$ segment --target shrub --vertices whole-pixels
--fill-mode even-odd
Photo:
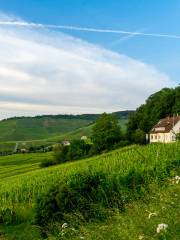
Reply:
[[[52,166],[57,164],[57,161],[48,159],[45,160],[40,163],[40,167],[43,167],[41,168]]]
[[[43,225],[47,224],[50,220],[55,221],[66,220],[66,215],[76,213],[80,213],[84,220],[88,221],[92,219],[98,219],[103,220],[108,212],[114,208],[124,209],[124,205],[120,194],[118,191],[117,183],[111,182],[105,174],[100,172],[93,173],[89,170],[84,172],[71,175],[69,179],[65,182],[52,187],[49,192],[37,200],[36,209],[36,221],[39,225]]]
[[[68,161],[67,155],[69,150],[69,146],[64,146],[60,144],[58,144],[54,149],[54,154],[55,160],[59,163],[63,163]]]
[[[56,146],[54,150],[54,154],[55,158],[58,163],[63,163],[69,161],[76,160],[87,157],[91,154],[90,153],[91,145],[90,144],[86,144],[85,141],[81,140],[73,140],[69,146],[60,145],[60,144]]]

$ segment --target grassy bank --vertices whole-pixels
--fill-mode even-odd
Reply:
[[[98,179],[97,188],[91,189],[89,197],[93,198],[96,206],[95,215],[88,221],[82,221],[81,217],[76,217],[80,210],[66,212],[66,216],[62,216],[58,223],[58,231],[57,228],[54,239],[79,239],[81,233],[85,235],[86,239],[102,239],[117,239],[119,238],[115,238],[119,226],[116,221],[120,217],[124,226],[119,232],[120,239],[136,239],[129,229],[134,228],[134,233],[140,234],[141,227],[136,225],[145,215],[140,215],[139,220],[135,220],[135,214],[128,228],[128,217],[132,216],[131,207],[135,210],[136,206],[140,209],[155,204],[153,199],[155,193],[159,199],[158,191],[162,194],[167,194],[167,199],[175,199],[171,195],[171,186],[167,185],[167,190],[160,187],[169,179],[178,174],[179,169],[180,151],[180,143],[166,145],[160,144],[141,147],[137,146],[132,146],[128,147],[85,160],[64,164],[46,169],[38,169],[28,173],[16,176],[15,174],[11,178],[7,177],[2,179],[0,189],[0,199],[1,207],[0,211],[3,231],[7,233],[13,229],[26,227],[28,229],[32,227],[34,234],[39,234],[40,228],[31,224],[34,220],[35,206],[38,199],[43,199],[42,196],[47,196],[55,186],[59,187],[61,193],[62,184],[68,187],[79,186],[78,176],[89,176],[91,180],[100,175],[103,176]],[[60,225],[67,219],[73,219],[67,223],[77,230],[76,234],[72,238],[67,234],[61,238],[56,236],[61,233]],[[119,212],[115,203],[117,199],[123,200],[123,208],[124,212]],[[102,213],[105,209],[105,217],[102,219],[96,217],[96,213]],[[124,232],[126,228],[126,237],[129,233],[129,238],[123,238],[120,234]],[[98,201],[93,191],[95,190],[99,195]],[[144,206],[141,200],[142,198],[147,199]],[[51,229],[49,235],[49,239],[53,239]],[[113,194],[107,194],[110,189]],[[112,224],[112,229],[107,229]],[[83,197],[83,191],[79,198]],[[176,210],[180,208],[176,205]],[[112,238],[108,234],[112,233]],[[110,238],[105,238],[106,234]],[[103,199],[108,198],[106,202]],[[86,179],[87,185],[89,180]],[[150,190],[153,192],[151,196]],[[113,200],[110,196],[114,196]],[[148,211],[152,211],[149,207]],[[80,177],[80,180],[85,179]],[[88,201],[92,204],[94,202]],[[102,191],[99,191],[100,187]],[[54,220],[54,226],[56,225]]]

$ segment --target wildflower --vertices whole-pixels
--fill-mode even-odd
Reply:
[[[63,229],[68,227],[68,224],[66,223],[65,222],[62,226]]]
[[[157,213],[156,212],[152,213],[150,212],[148,216],[149,220],[151,217],[157,216]]]
[[[144,235],[141,235],[137,238],[140,240],[144,239]]]
[[[168,227],[168,225],[163,223],[159,224],[158,225],[156,231],[158,234],[162,231],[166,231]]]
[[[175,179],[176,184],[178,184],[180,180],[180,176],[175,176],[174,181]]]
[[[80,239],[82,240],[86,239],[82,236],[80,236]]]
[[[178,184],[180,181],[180,176],[176,176],[170,180],[172,183],[173,184]]]

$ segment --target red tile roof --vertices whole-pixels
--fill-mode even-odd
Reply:
[[[180,122],[180,116],[175,116],[177,117],[167,117],[163,119],[160,119],[158,123],[150,130],[150,133],[167,133],[171,131],[174,125],[176,125],[179,120]]]

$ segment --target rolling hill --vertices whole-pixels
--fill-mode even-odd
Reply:
[[[27,141],[44,139],[51,138],[66,134],[87,126],[91,124],[98,118],[100,114],[84,114],[80,115],[48,115],[32,117],[18,117],[7,119],[0,121],[0,142],[15,141]],[[123,111],[114,113],[117,117],[123,121],[126,121],[130,113],[134,111]]]

